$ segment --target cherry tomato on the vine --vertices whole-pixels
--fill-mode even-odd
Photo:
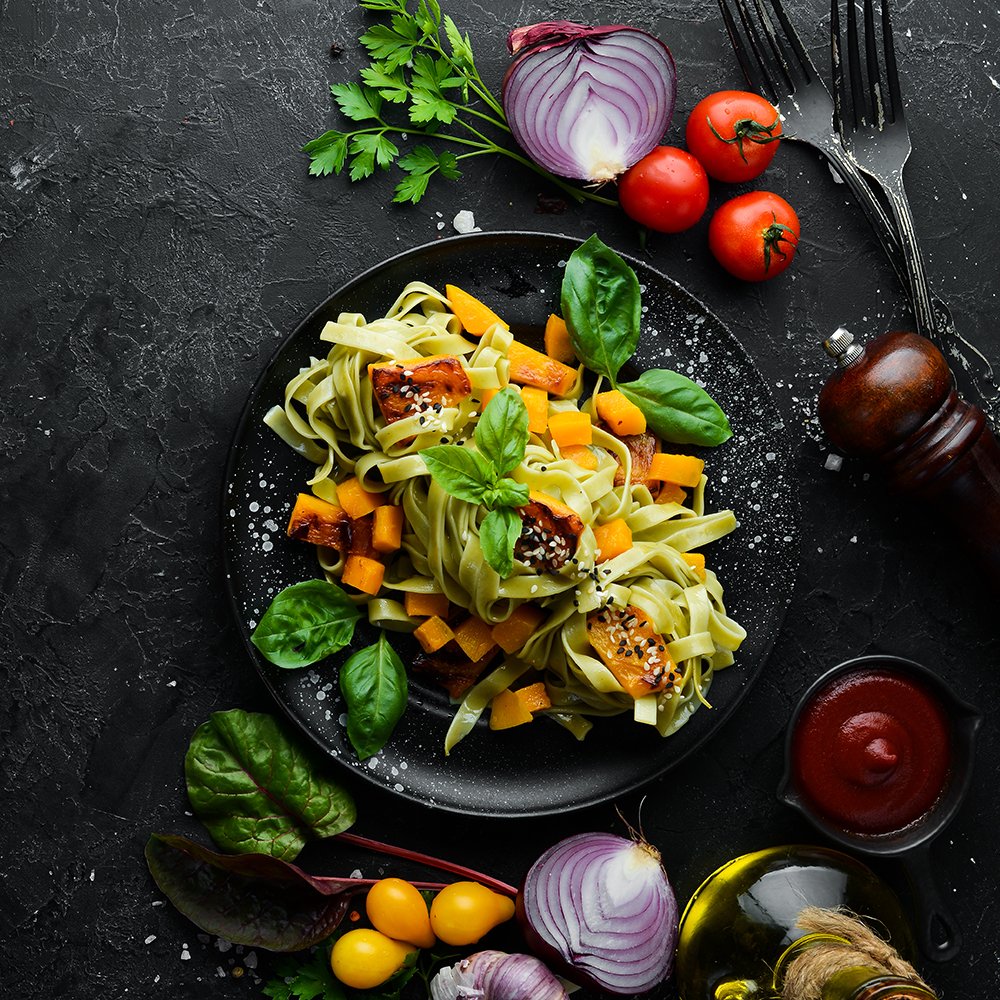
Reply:
[[[376,930],[359,928],[347,932],[335,941],[331,954],[331,969],[335,977],[344,984],[359,989],[369,989],[384,983],[403,967],[409,956],[417,950],[410,944],[393,940]]]
[[[674,233],[688,229],[702,217],[707,206],[709,190],[707,176],[703,167],[690,153],[674,147],[658,146],[626,171],[617,182],[620,204],[629,217],[647,227],[661,232]]]
[[[689,150],[700,162],[709,176],[720,181],[733,183],[746,181],[758,177],[772,161],[780,144],[782,125],[778,111],[764,98],[752,93],[739,91],[721,91],[710,95],[698,103],[690,114],[686,128],[686,143]]]
[[[755,191],[731,199],[718,208],[709,225],[709,245],[713,254],[722,266],[733,275],[747,281],[762,281],[778,275],[788,267],[794,256],[800,233],[800,223],[794,210],[782,197],[769,192]]]

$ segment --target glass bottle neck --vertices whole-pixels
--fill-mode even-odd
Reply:
[[[886,973],[880,969],[862,966],[854,966],[841,969],[830,976],[822,986],[822,1000],[939,1000],[934,993],[914,980]],[[829,934],[813,933],[799,938],[782,953],[774,967],[773,997],[781,999],[784,980],[791,963],[805,952],[816,946],[835,944],[852,947],[851,942],[841,937]]]

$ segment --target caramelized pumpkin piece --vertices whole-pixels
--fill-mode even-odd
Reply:
[[[373,595],[377,594],[381,588],[385,570],[385,566],[377,560],[360,555],[350,555],[346,560],[341,579],[343,584],[354,588],[366,594]]]
[[[299,493],[292,511],[286,533],[291,538],[340,550],[344,548],[345,529],[348,516],[342,508],[309,494]]]
[[[650,469],[654,456],[659,453],[661,445],[659,440],[653,433],[646,433],[622,436],[620,439],[630,452],[632,462],[630,483],[645,485],[655,497],[659,487],[659,481],[650,475]],[[614,486],[622,486],[626,480],[623,466],[618,462],[619,467],[615,475]]]
[[[565,320],[552,313],[547,320],[544,332],[545,353],[556,360],[569,366],[576,366],[579,362],[572,345],[572,341]]]
[[[525,708],[532,713],[545,710],[553,707],[544,682],[538,682],[516,690],[513,692]]]
[[[543,389],[556,396],[565,396],[576,383],[578,371],[562,363],[517,341],[513,341],[508,349],[509,377],[511,382]]]
[[[476,616],[470,616],[455,627],[454,632],[456,642],[469,659],[473,661],[479,660],[495,651],[497,645],[492,635],[491,626]]]
[[[512,728],[532,721],[533,717],[530,711],[514,692],[507,689],[498,693],[490,702],[491,708],[489,726],[491,730],[500,730]]]
[[[625,519],[619,518],[593,528],[598,553],[594,561],[599,564],[609,560],[631,549],[633,543],[631,530]]]
[[[540,572],[555,572],[564,566],[575,553],[584,525],[579,515],[569,507],[552,497],[538,491],[530,491],[528,504],[516,509],[522,520],[522,532],[515,545],[515,556]]]
[[[453,313],[459,320],[465,332],[474,336],[480,336],[495,324],[500,324],[505,330],[509,330],[509,325],[481,301],[457,286],[446,283],[446,295],[452,307]]]
[[[386,422],[391,423],[408,416],[429,411],[438,411],[445,406],[450,406],[471,395],[472,389],[470,379],[459,358],[452,355],[436,355],[405,361],[394,361],[369,365],[369,373],[376,402]]]
[[[413,666],[414,673],[425,677],[444,688],[452,699],[457,700],[462,698],[471,688],[487,668],[495,656],[495,652],[488,654],[478,661],[471,661],[457,649],[451,646],[447,646],[430,655],[422,653],[416,656]]]
[[[443,619],[448,617],[450,606],[448,597],[443,593],[423,593],[407,592],[404,597],[404,606],[407,615],[413,617],[431,617],[436,616]]]
[[[645,613],[633,605],[627,605],[624,609],[613,607],[589,614],[587,619],[588,639],[601,659],[629,695],[637,699],[652,693],[657,693],[680,682],[681,675],[666,650],[667,641],[654,630]]]
[[[505,653],[513,653],[521,649],[534,632],[538,629],[545,617],[544,612],[530,604],[523,604],[518,606],[506,620],[493,626],[491,632],[493,639]]]
[[[413,635],[420,643],[425,652],[433,654],[455,638],[454,632],[444,620],[437,616],[432,616],[415,629]]]

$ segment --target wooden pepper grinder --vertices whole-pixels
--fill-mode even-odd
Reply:
[[[930,341],[913,333],[893,332],[877,337],[865,347],[854,344],[852,334],[840,328],[823,345],[839,366],[819,394],[818,420],[835,447],[845,455],[862,459],[876,467],[894,491],[946,518],[980,561],[993,586],[1000,590],[1000,446],[982,411],[957,395],[946,359]]]

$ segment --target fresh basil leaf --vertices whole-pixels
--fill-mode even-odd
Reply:
[[[340,587],[321,580],[310,580],[291,585],[280,592],[274,599],[251,636],[251,641],[270,662],[282,668],[290,669],[308,666],[341,649],[350,642],[360,613],[355,605]]]
[[[144,853],[153,880],[175,908],[202,930],[237,944],[282,952],[303,950],[325,939],[338,927],[351,905],[352,898],[367,887],[355,880],[311,876],[287,862],[262,854],[229,855],[216,853],[181,836],[151,834]]]
[[[519,394],[508,386],[492,398],[478,419],[474,433],[475,442],[480,452],[492,466],[496,476],[503,476],[517,466],[523,460],[529,436],[528,425],[529,421],[527,409]]]
[[[195,731],[185,758],[185,772],[188,794],[195,815],[203,822],[216,844],[226,851],[264,853],[290,861],[298,855],[310,837],[331,837],[351,827],[357,816],[352,796],[318,772],[313,757],[300,742],[289,739],[273,716],[236,710],[216,713]]]
[[[347,730],[348,736],[360,760],[365,760],[379,751],[386,743],[405,709],[407,700],[407,681],[405,669],[400,659],[382,634],[376,643],[352,654],[340,670],[340,686],[347,705]]]
[[[521,533],[522,520],[512,507],[500,507],[487,514],[480,527],[479,532],[480,543],[487,563],[503,578],[507,578],[513,570],[513,556],[515,544]]]
[[[519,483],[509,478],[504,478],[499,480],[493,492],[494,496],[494,502],[484,504],[491,509],[502,506],[515,507],[525,506],[529,499],[529,489],[527,484]]]
[[[561,292],[562,313],[568,327],[575,353],[587,368],[615,382],[620,368],[634,354],[640,333],[641,297],[639,283],[635,273],[622,258],[594,235],[569,256],[564,274]]]
[[[493,476],[488,462],[480,455],[468,448],[454,445],[440,445],[423,449],[420,453],[431,476],[445,491],[459,499],[476,504],[481,504],[484,490],[492,484]]]
[[[705,390],[681,374],[668,370],[653,369],[644,372],[638,380],[617,386],[625,395],[642,410],[651,429],[665,439],[677,443],[709,446],[721,444],[733,435],[728,420],[719,406]]]

